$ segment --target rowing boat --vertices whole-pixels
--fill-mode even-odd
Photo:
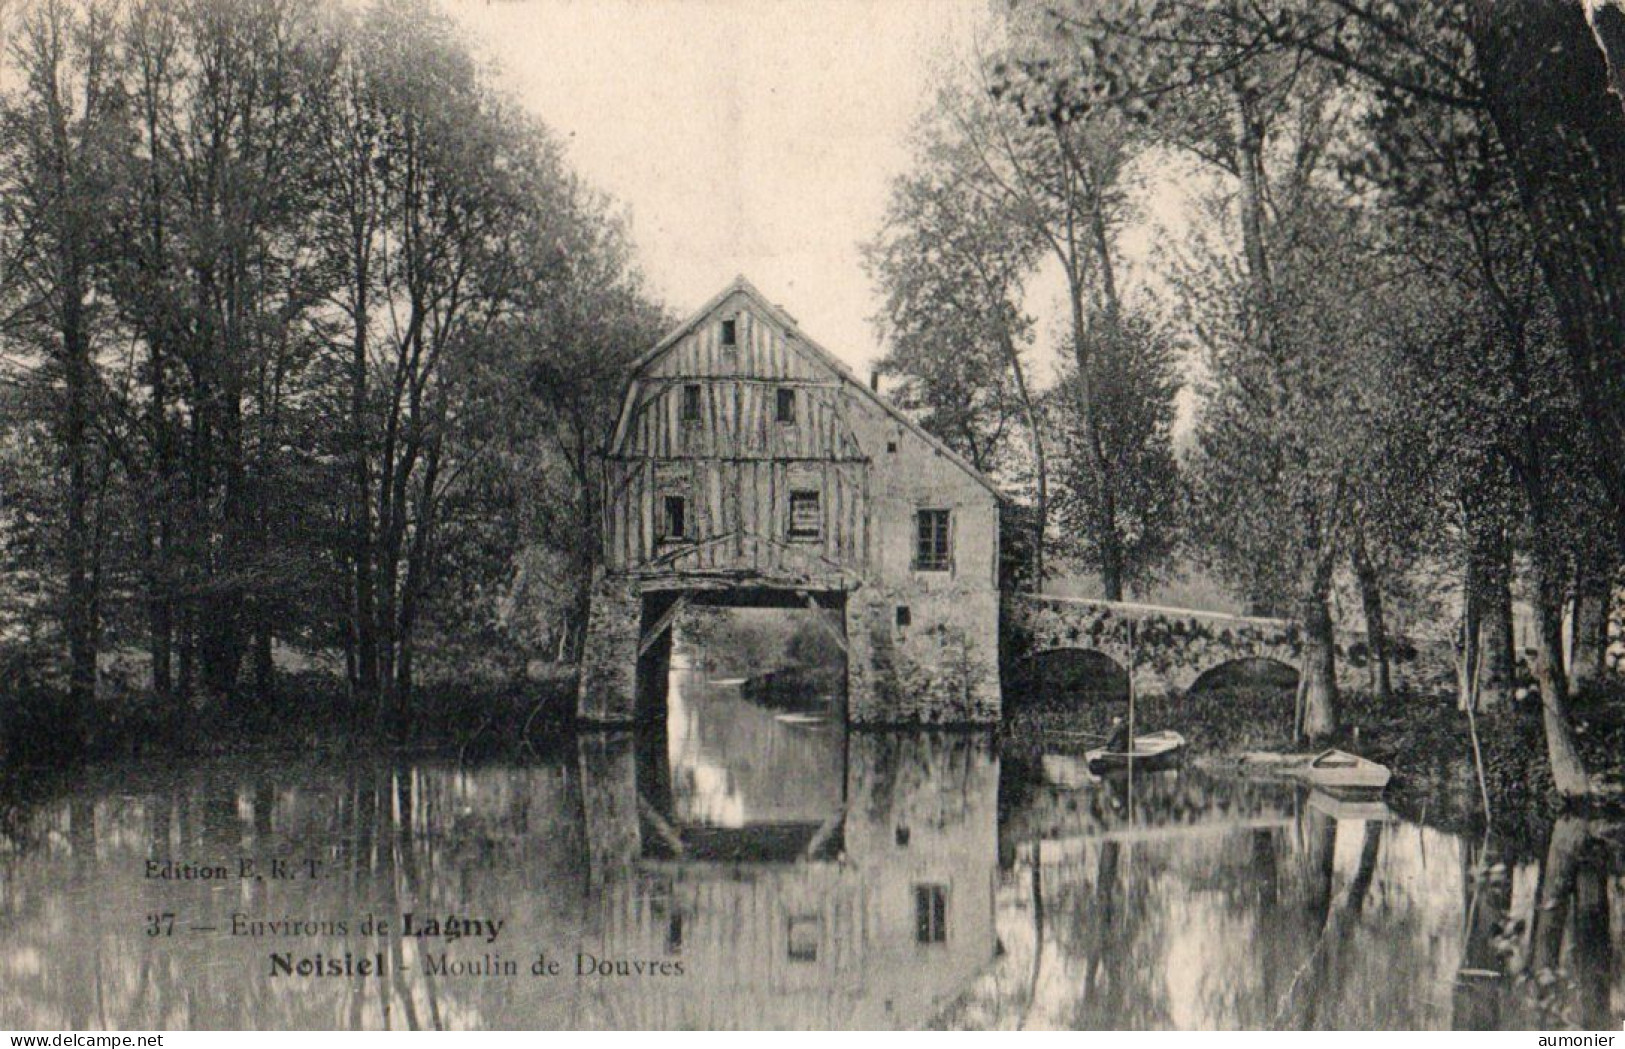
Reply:
[[[1335,749],[1330,749],[1317,755],[1295,771],[1297,777],[1317,787],[1334,790],[1376,791],[1385,788],[1391,776],[1390,770],[1385,766],[1356,755]]]
[[[1097,775],[1132,767],[1136,770],[1149,771],[1168,768],[1178,763],[1183,757],[1186,739],[1175,731],[1162,731],[1135,737],[1128,752],[1112,751],[1102,748],[1086,751],[1085,755],[1090,771]]]

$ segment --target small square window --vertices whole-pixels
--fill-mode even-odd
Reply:
[[[790,514],[788,537],[792,540],[818,540],[822,534],[821,495],[817,490],[791,491],[789,500]]]
[[[737,343],[737,319],[729,318],[723,320],[721,324],[721,345],[725,347],[735,347]]]
[[[698,422],[701,416],[701,387],[697,384],[690,384],[683,387],[681,410],[681,421],[686,422]]]
[[[915,569],[921,571],[946,571],[951,569],[952,562],[951,527],[950,511],[939,509],[923,509],[917,511]]]
[[[897,627],[904,628],[911,625],[912,620],[910,607],[905,605],[898,605],[895,610],[895,620]]]
[[[779,423],[792,424],[796,422],[797,414],[796,391],[792,388],[779,388],[777,391],[776,418]]]
[[[898,450],[898,442],[894,440],[888,440],[886,448],[886,452],[895,454]]]
[[[914,886],[916,925],[916,941],[921,944],[937,944],[946,942],[946,912],[947,886],[938,884],[922,884]]]
[[[787,953],[789,960],[797,962],[816,962],[818,955],[819,943],[822,937],[822,920],[818,915],[792,917],[788,920],[787,933]]]
[[[659,538],[664,541],[680,540],[687,537],[686,523],[686,498],[678,495],[667,495],[663,497],[659,525]]]

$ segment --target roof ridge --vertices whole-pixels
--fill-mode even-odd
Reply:
[[[1005,498],[996,485],[979,469],[860,379],[844,361],[802,331],[795,318],[782,307],[771,301],[741,272],[726,287],[673,329],[652,348],[632,362],[628,370],[635,376],[672,348],[698,326],[734,294],[746,294],[785,330],[786,337],[805,346],[826,366],[892,417],[969,475],[999,499]],[[614,445],[619,446],[623,427],[618,425]],[[625,423],[625,404],[621,420]]]

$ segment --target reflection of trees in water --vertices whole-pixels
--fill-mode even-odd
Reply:
[[[447,1007],[444,982],[429,977],[415,942],[360,938],[353,925],[364,914],[491,913],[546,930],[584,898],[571,851],[581,844],[573,780],[560,770],[464,771],[375,764],[334,772],[331,767],[277,768],[274,762],[223,761],[179,772],[179,780],[99,794],[86,791],[33,809],[25,848],[0,854],[0,1025],[15,1027],[273,1028],[441,1027],[453,1016],[465,1025],[489,1006],[524,1027],[495,987],[463,981]],[[324,860],[334,876],[316,881],[164,881],[141,876],[146,859],[221,863],[234,873],[238,856],[267,868],[272,858]],[[392,959],[390,979],[268,979],[270,952],[364,954],[381,949]],[[254,939],[228,935],[233,911],[261,919],[343,919],[351,923],[350,935]],[[174,912],[175,936],[146,936],[146,915]],[[535,925],[530,910],[549,916]]]
[[[1013,1014],[1084,1026],[1114,1028],[1196,1023],[1209,1026],[1361,1029],[1434,1027],[1451,1022],[1452,987],[1441,979],[1465,949],[1468,968],[1479,967],[1503,926],[1482,914],[1464,925],[1473,883],[1454,877],[1470,846],[1458,838],[1411,824],[1329,816],[1262,797],[1186,774],[1177,782],[1136,781],[1133,817],[1124,808],[1121,786],[1068,791],[1034,785],[1004,788],[1011,886],[1028,876],[1034,855],[1043,856],[1040,884],[1049,973],[1028,982],[1042,997],[1030,1005],[1012,986],[1005,1005]],[[1593,833],[1564,874],[1565,835],[1552,836],[1539,938],[1530,931],[1528,954],[1559,961],[1548,996],[1564,998],[1568,1025],[1612,1026],[1608,995],[1623,991],[1609,932],[1618,921],[1619,855],[1608,856]],[[1517,1012],[1487,1011],[1457,995],[1456,1023],[1488,1026],[1519,1023]],[[1481,906],[1503,915],[1514,899],[1504,880]],[[1536,914],[1526,893],[1518,897],[1526,920]],[[1006,922],[1031,911],[1003,908]],[[1282,826],[1268,825],[1270,812],[1284,818]],[[1571,902],[1554,905],[1559,890]]]
[[[1625,984],[1625,970],[1614,957],[1611,894],[1625,887],[1618,840],[1621,826],[1568,815],[1553,823],[1539,868],[1534,908],[1527,922],[1508,911],[1506,894],[1496,891],[1501,873],[1492,866],[1480,880],[1480,905],[1489,913],[1474,925],[1466,955],[1470,960],[1495,956],[1502,977],[1477,988],[1473,999],[1464,1003],[1458,992],[1457,1026],[1465,1027],[1491,1019],[1517,1027],[1611,1029],[1620,1019],[1610,1005],[1617,984]]]
[[[1084,1029],[1151,1029],[1169,1026],[1171,1016],[1168,993],[1160,963],[1166,952],[1165,910],[1156,904],[1167,877],[1163,862],[1154,849],[1103,841],[1097,853],[1095,877],[1091,892],[1064,892],[1056,902],[1055,924],[1057,945],[1062,952],[1079,957],[1084,967],[1082,994],[1072,1013],[1072,1025]]]
[[[226,760],[34,800],[14,812],[0,850],[0,1025],[22,1027],[526,1027],[606,1022],[627,1007],[608,990],[586,1002],[529,981],[431,979],[416,942],[386,945],[402,976],[383,981],[269,981],[264,974],[268,951],[368,950],[361,937],[247,941],[211,935],[144,936],[142,916],[173,909],[182,920],[226,922],[234,909],[262,917],[356,917],[365,913],[491,913],[511,920],[500,951],[519,960],[528,946],[598,941],[604,917],[588,884],[582,779],[576,761],[528,768]],[[1292,814],[1291,806],[1191,776],[1186,784],[1136,783],[1133,821],[1108,792],[1078,792],[1069,808],[1057,792],[1032,787],[1003,792],[1010,827],[1083,839],[1077,862],[1044,866],[1041,880],[1049,966],[1044,1013],[1059,1022],[1108,1027],[1198,1023],[1267,1027],[1287,1000],[1281,1026],[1374,1027],[1427,1025],[1614,1028],[1625,975],[1617,953],[1625,875],[1618,828],[1579,818],[1558,822],[1514,888],[1508,854],[1407,825],[1303,817],[1300,824],[1208,832],[1203,822]],[[916,863],[930,827],[964,819],[989,830],[971,841],[991,865],[990,749],[866,735],[853,782],[865,847]],[[230,859],[316,856],[332,864],[335,877],[311,884],[166,883],[137,876],[144,859]],[[1028,1015],[1029,969],[977,1006],[991,1021]],[[1000,893],[1032,893],[1031,856],[1017,848]],[[1440,977],[1455,967],[1506,974],[1466,990]],[[1031,941],[1034,910],[1001,909],[1001,921],[1022,923],[1024,942],[1000,929],[1007,945]],[[961,883],[967,900],[986,883],[978,868]],[[906,850],[893,837],[899,822],[915,829]],[[1173,979],[1172,965],[1201,965],[1194,977]],[[1118,840],[1098,841],[1100,825],[1122,832]],[[1156,799],[1166,800],[1169,824],[1159,824]],[[1424,837],[1430,874],[1417,871]],[[1183,833],[1150,841],[1162,828]]]

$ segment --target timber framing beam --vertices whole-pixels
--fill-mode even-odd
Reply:
[[[798,589],[797,593],[815,615],[817,621],[823,629],[827,631],[844,654],[850,655],[847,639],[843,630],[835,626],[826,614],[827,610],[817,600],[811,592]]]
[[[818,829],[810,840],[803,854],[806,859],[814,859],[836,831],[842,827],[846,814],[844,806],[825,821]]]
[[[670,606],[656,620],[643,635],[640,641],[638,654],[641,659],[665,632],[671,628],[676,619],[687,605],[690,599],[688,593],[680,593]]]
[[[641,817],[649,823],[659,838],[680,858],[684,855],[686,848],[679,832],[671,826],[653,805],[640,792],[638,796],[638,809]]]

